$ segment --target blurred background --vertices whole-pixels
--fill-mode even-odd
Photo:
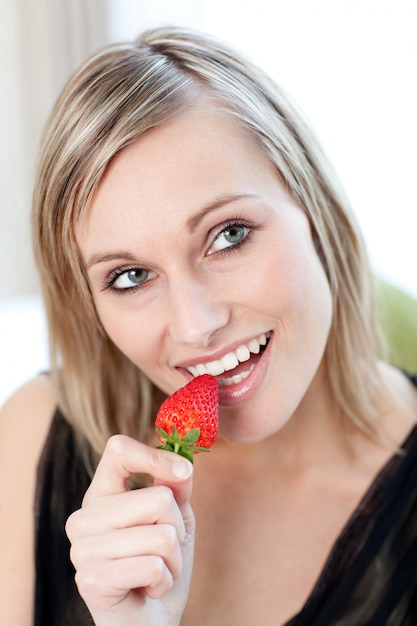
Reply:
[[[106,43],[132,39],[145,28],[167,24],[192,26],[218,36],[232,44],[261,65],[298,101],[315,130],[337,170],[362,227],[375,273],[412,296],[417,296],[417,196],[416,192],[417,98],[416,74],[417,62],[417,2],[412,0],[273,0],[17,0],[0,0],[0,61],[2,89],[0,99],[0,264],[3,269],[0,284],[0,404],[19,385],[38,371],[48,367],[46,332],[30,241],[30,209],[33,178],[39,140],[50,108],[70,74],[86,56]]]

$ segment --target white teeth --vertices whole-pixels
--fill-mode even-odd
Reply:
[[[257,338],[250,340],[247,345],[243,344],[239,346],[236,350],[227,354],[219,360],[208,362],[204,364],[202,363],[186,368],[194,377],[203,374],[210,374],[214,376],[218,376],[237,367],[239,364],[249,360],[252,354],[259,354],[261,346],[266,345],[268,337],[263,333]],[[221,381],[221,384],[228,385],[235,384],[242,381],[248,376],[252,369],[252,367],[246,371]]]
[[[251,353],[258,354],[260,350],[260,342],[257,341],[259,340],[254,339],[249,342],[248,346]]]
[[[251,372],[253,368],[253,366],[251,366],[249,370],[243,372],[230,378],[220,379],[219,382],[220,386],[229,386],[233,384],[237,384],[241,382],[247,378]]]
[[[224,372],[224,368],[220,360],[216,361],[213,361],[206,364],[206,366],[208,373],[214,376],[216,376],[223,373]]]
[[[242,345],[238,347],[236,352],[239,362],[244,362],[250,359],[250,351],[248,347],[244,345]]]
[[[225,371],[229,371],[235,368],[239,364],[239,360],[237,356],[233,353],[228,353],[226,356],[221,359],[221,362],[223,366]]]

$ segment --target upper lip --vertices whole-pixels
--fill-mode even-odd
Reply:
[[[200,356],[196,358],[187,360],[177,364],[176,367],[186,369],[194,367],[201,364],[205,364],[220,360],[229,354],[235,352],[240,346],[248,346],[252,340],[258,340],[263,337],[269,339],[271,335],[271,332],[260,332],[260,333],[249,338],[237,341],[227,347],[212,353],[209,355]]]

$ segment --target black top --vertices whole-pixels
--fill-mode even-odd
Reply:
[[[404,455],[396,455],[384,466],[356,509],[336,542],[311,594],[300,613],[285,626],[415,626],[417,622],[417,425],[404,442]],[[36,567],[35,626],[89,626],[93,623],[84,603],[77,592],[73,577],[74,571],[69,559],[69,545],[64,529],[66,520],[71,513],[80,507],[83,496],[90,482],[71,428],[58,410],[55,415],[39,465],[36,499]],[[417,386],[417,377],[410,378]]]
[[[83,497],[91,481],[86,470],[71,427],[59,411],[56,411],[52,423],[38,467],[36,496],[35,497],[35,613],[34,626],[90,626],[93,622],[85,604],[79,595],[74,580],[74,569],[69,558],[69,549],[70,545],[65,532],[65,523],[71,513],[80,508]]]

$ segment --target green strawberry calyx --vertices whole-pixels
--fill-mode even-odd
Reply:
[[[194,445],[200,437],[200,428],[194,428],[188,431],[184,436],[180,437],[175,424],[174,423],[171,434],[160,428],[156,428],[156,432],[164,443],[157,448],[160,449],[167,450],[178,454],[186,458],[193,463],[194,461],[194,452],[210,452],[209,449]]]

